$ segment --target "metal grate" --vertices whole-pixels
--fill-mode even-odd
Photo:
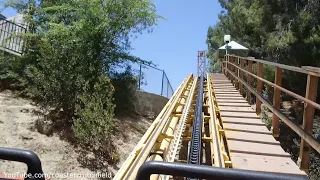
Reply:
[[[25,33],[28,31],[27,30],[26,26],[20,25],[14,22],[7,20],[2,17],[0,17],[0,50],[3,50],[10,53],[17,55],[22,55],[24,51],[24,46],[25,42],[23,38],[16,36],[19,35],[21,33]]]

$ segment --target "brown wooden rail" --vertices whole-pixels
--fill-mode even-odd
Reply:
[[[272,123],[272,132],[275,137],[279,137],[279,118],[296,133],[301,137],[299,160],[300,169],[308,171],[310,162],[310,155],[311,147],[320,153],[320,144],[312,135],[313,122],[315,110],[315,108],[320,109],[320,105],[316,101],[318,82],[318,77],[320,77],[320,68],[305,66],[307,67],[295,67],[267,61],[257,59],[250,57],[241,57],[233,55],[226,55],[223,61],[222,71],[232,82],[242,95],[244,93],[242,86],[245,86],[247,90],[246,94],[247,96],[247,100],[251,102],[250,96],[250,92],[256,96],[256,111],[258,115],[261,111],[261,103],[263,103],[267,108],[273,112]],[[280,96],[281,92],[285,93],[295,98],[304,102],[304,106],[303,125],[301,126],[295,122],[292,121],[280,111]],[[307,80],[306,93],[305,97],[303,97],[282,87],[281,88],[282,80],[282,73],[283,69],[306,74],[308,76]],[[262,97],[262,83],[266,83],[274,88],[273,104],[271,104]],[[274,83],[263,78],[263,65],[270,65],[276,68],[275,71],[275,78]],[[256,76],[252,71],[252,63],[257,63],[258,72]],[[257,87],[256,89],[252,87],[252,77],[257,78]],[[243,80],[244,73],[247,74],[247,81]],[[247,69],[244,68],[244,62],[247,61]]]

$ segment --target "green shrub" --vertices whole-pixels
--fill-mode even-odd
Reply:
[[[9,70],[4,70],[8,79],[22,78],[25,82],[27,95],[37,102],[48,114],[51,119],[69,127],[73,124],[73,132],[79,142],[93,150],[98,157],[113,159],[113,145],[109,138],[112,130],[114,112],[113,95],[114,89],[108,76],[112,72],[121,67],[129,61],[136,62],[141,59],[130,55],[131,46],[129,41],[130,37],[151,29],[161,17],[157,14],[153,3],[149,0],[119,0],[115,1],[103,0],[81,0],[75,1],[63,0],[59,1],[49,0],[39,2],[35,0],[21,1],[10,0],[5,5],[14,7],[20,12],[25,14],[25,20],[30,26],[30,31],[24,35],[28,52],[21,57],[22,69],[7,68]],[[130,69],[122,74],[114,74],[114,83],[117,90],[114,96],[117,98],[118,109],[123,105],[127,108],[131,106],[130,102],[137,82]],[[7,64],[0,62],[0,69]],[[14,69],[11,75],[9,69]]]
[[[21,90],[23,85],[23,80],[22,76],[24,68],[24,64],[25,64],[21,58],[9,54],[5,52],[1,52],[0,59],[0,90],[8,89],[13,90]]]
[[[75,136],[81,145],[98,154],[104,153],[105,155],[101,158],[105,158],[105,160],[110,161],[113,159],[115,149],[110,138],[113,126],[113,115],[114,106],[112,102],[112,98],[113,90],[110,80],[105,75],[101,75],[98,82],[94,86],[92,90],[88,82],[86,84],[84,88],[84,92],[79,96],[80,102],[76,106],[75,113],[75,117],[73,120],[73,129]]]
[[[115,109],[116,114],[118,114],[131,110],[133,110],[134,106],[134,102],[136,101],[136,96],[135,91],[136,93],[138,80],[135,76],[131,67],[127,66],[124,72],[114,72],[110,73],[111,81],[115,89],[114,96],[114,102],[116,106]]]

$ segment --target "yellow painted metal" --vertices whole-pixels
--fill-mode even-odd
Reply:
[[[207,76],[207,82],[209,101],[209,109],[210,117],[209,122],[210,136],[211,134],[213,140],[211,144],[211,152],[213,152],[213,165],[217,167],[231,167],[231,159],[229,156],[230,153],[227,153],[227,149],[225,147],[226,142],[225,141],[225,134],[222,126],[222,122],[219,109],[217,105],[216,99],[214,95],[213,86],[211,77],[208,73]]]
[[[187,127],[191,127],[194,116],[194,112],[193,108],[188,109],[189,114],[187,118],[181,118],[186,116],[185,111],[186,106],[191,107],[195,106],[196,102],[194,99],[197,95],[197,84],[198,78],[193,78],[193,74],[190,74],[177,89],[172,97],[168,102],[152,124],[131,153],[113,179],[116,180],[134,180],[138,170],[143,163],[147,161],[166,161],[166,157],[171,143],[177,135],[175,131],[180,120],[185,119]],[[203,114],[203,126],[207,121],[209,124],[209,130],[210,136],[203,136],[202,141],[210,143],[212,156],[211,161],[212,165],[218,167],[232,167],[231,161],[229,155],[230,154],[225,147],[225,139],[220,117],[220,112],[217,105],[213,90],[213,86],[211,77],[208,73],[207,78],[204,84],[204,103],[203,105],[204,111],[211,115]],[[188,128],[190,132],[180,133],[184,141],[191,141],[191,128]],[[152,175],[150,179],[155,180],[162,179],[162,177],[158,175]],[[202,131],[205,131],[204,126]]]
[[[219,148],[220,152],[222,155],[224,163],[224,167],[228,168],[232,168],[232,164],[230,156],[229,157],[230,153],[226,147],[228,143],[225,137],[225,132],[224,132],[222,124],[223,124],[222,119],[220,115],[220,111],[215,97],[213,88],[212,79],[210,75],[211,74],[207,74],[207,78],[209,83],[210,88],[209,89],[211,90],[209,90],[212,95],[209,99],[211,99],[213,103],[214,107],[213,109],[214,109],[213,113],[215,117],[216,121],[216,126],[218,130],[219,144]]]
[[[210,144],[212,156],[211,157],[212,165],[214,165],[216,167],[225,167],[225,166],[222,153],[221,152],[221,147],[219,131],[217,124],[217,118],[215,112],[215,106],[213,100],[213,88],[211,82],[211,78],[208,74],[207,76],[207,81],[208,93],[209,99],[208,97],[209,108],[208,108],[210,116],[209,122],[209,126],[210,136],[212,139],[211,143]]]
[[[163,161],[163,160],[162,156],[161,156],[157,154],[153,154],[155,155],[151,155],[147,160],[148,161]],[[159,178],[159,174],[154,174],[150,176],[150,180],[158,180]]]
[[[174,116],[172,117],[170,116],[171,119],[168,121],[162,131],[162,135],[163,134],[165,138],[163,139],[159,139],[158,137],[158,141],[161,141],[160,147],[156,147],[153,149],[159,150],[164,152],[164,154],[169,153],[167,152],[172,139],[174,138],[174,132],[179,121],[181,117],[181,116],[178,117]],[[186,101],[190,94],[192,83],[193,85],[193,81],[190,81],[189,86],[181,97],[179,102],[175,105],[177,105],[176,111],[174,111],[178,114],[182,114],[185,104],[186,106]]]
[[[142,144],[146,144],[144,146],[139,153],[136,154],[135,152],[132,153],[134,157],[135,158],[128,157],[131,159],[126,162],[125,167],[121,167],[120,171],[121,172],[116,175],[114,179],[116,180],[120,180],[124,179],[131,180],[135,179],[137,172],[139,168],[147,159],[152,149],[154,148],[158,138],[160,135],[164,127],[168,122],[171,118],[170,119],[171,114],[177,110],[177,104],[181,99],[187,89],[188,86],[192,79],[192,74],[190,74],[179,87],[176,91],[175,93],[169,101],[167,105],[168,106],[162,114],[157,117],[155,121],[159,121],[156,127],[151,128],[150,132],[146,132],[148,133]]]

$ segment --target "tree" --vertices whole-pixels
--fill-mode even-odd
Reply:
[[[230,34],[234,40],[248,47],[249,51],[249,56],[269,61],[276,62],[293,66],[314,66],[319,67],[320,63],[320,2],[316,0],[304,1],[306,0],[280,0],[282,1],[272,0],[268,1],[264,0],[218,0],[224,9],[219,15],[219,22],[214,26],[208,28],[207,41],[211,60],[217,59],[214,53],[216,48],[223,45],[222,39],[224,34]],[[292,91],[301,95],[305,95],[305,85],[306,79],[305,75],[284,70],[283,75],[282,86]],[[274,68],[268,66],[264,66],[264,71],[267,72],[264,78],[270,81],[274,81]],[[310,171],[309,175],[316,177],[319,169],[315,168]],[[271,93],[273,88],[266,87],[265,91],[272,97]],[[283,138],[289,141],[288,137],[297,137],[285,134]],[[319,159],[318,156],[312,156],[312,160]],[[280,132],[287,132],[283,127]],[[320,99],[320,96],[318,96],[318,103]],[[312,166],[316,166],[314,163]]]
[[[63,121],[64,125],[73,126],[73,130],[77,139],[84,144],[108,155],[106,159],[111,158],[108,152],[112,152],[112,146],[103,143],[111,135],[114,110],[113,98],[114,88],[108,75],[129,61],[134,62],[143,61],[129,54],[131,49],[129,38],[133,35],[139,34],[145,31],[150,31],[160,17],[155,12],[155,7],[150,0],[39,0],[18,1],[11,0],[5,4],[15,8],[26,15],[25,19],[29,26],[29,32],[25,35],[28,52],[22,56],[23,68],[23,76],[27,83],[26,87],[28,96],[34,99],[43,108],[49,112],[49,116],[56,121]]]

